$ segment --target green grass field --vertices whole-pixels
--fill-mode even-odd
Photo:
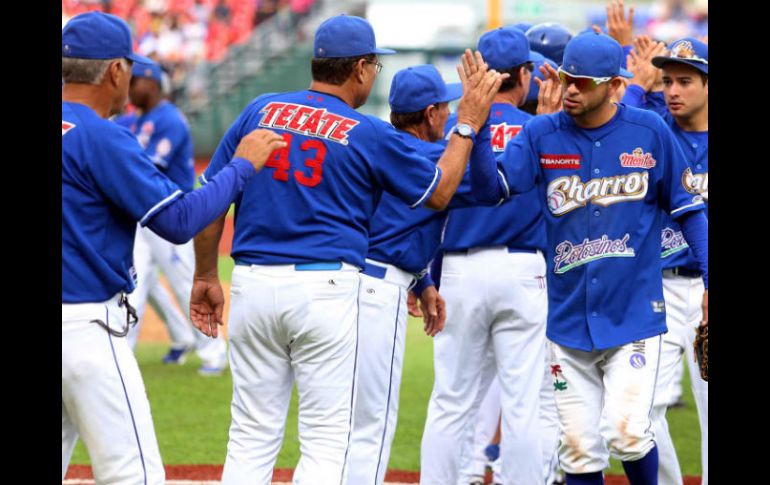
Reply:
[[[184,366],[166,366],[160,362],[167,349],[165,344],[139,343],[136,353],[142,372],[150,401],[162,458],[165,464],[220,464],[224,462],[230,418],[231,378],[228,371],[223,377],[199,377],[196,372],[200,362],[197,356],[191,356]],[[433,353],[432,340],[423,333],[421,320],[409,319],[397,432],[394,440],[389,468],[404,470],[419,470],[420,442],[433,381]],[[700,475],[700,434],[695,406],[689,387],[689,375],[685,371],[685,408],[668,410],[668,419],[683,473],[687,475]],[[299,456],[299,447],[297,435],[297,400],[295,391],[288,415],[284,444],[277,462],[278,468],[294,468]],[[79,442],[73,455],[72,464],[88,464],[89,460],[84,446]],[[228,281],[233,268],[231,258],[220,258],[220,273]],[[619,462],[612,461],[610,473],[623,473]]]

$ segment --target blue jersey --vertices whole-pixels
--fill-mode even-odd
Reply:
[[[663,119],[656,114],[620,104],[614,117],[602,127],[582,130],[565,112],[534,117],[506,148],[501,167],[512,193],[530,191],[534,185],[538,188],[546,221],[549,300],[547,337],[560,345],[585,351],[602,350],[667,332],[661,278],[660,237],[663,226],[663,210],[675,217],[704,207],[701,196],[688,192],[682,181],[689,169],[685,156]]]
[[[416,274],[424,272],[438,250],[449,210],[439,212],[424,208],[409,209],[406,204],[394,196],[384,192],[370,223],[370,240],[367,258],[393,265],[405,271]],[[433,143],[422,140],[400,130],[399,135],[404,139],[404,143],[412,147],[427,159],[437,163],[443,154],[447,145],[442,141]],[[465,176],[449,204],[449,208],[474,206],[478,203],[471,192],[470,174],[466,172]],[[482,142],[482,136],[477,140]]]
[[[115,122],[130,129],[157,167],[181,188],[186,192],[193,191],[195,176],[194,169],[193,146],[188,124],[182,113],[172,104],[164,100],[147,113],[126,115],[115,120]]]
[[[545,250],[545,229],[540,200],[537,190],[533,190],[511,197],[499,207],[473,207],[451,210],[441,249],[448,252],[465,250],[476,247],[507,246],[520,249],[536,249]],[[492,149],[496,156],[501,156],[507,143],[520,131],[522,127],[533,116],[507,103],[494,103],[490,111],[491,139]],[[456,114],[452,114],[446,125],[449,130],[456,124]]]
[[[687,191],[693,194],[700,194],[706,204],[706,216],[708,212],[708,131],[698,132],[690,132],[682,130],[676,122],[673,116],[668,113],[664,117],[690,164],[691,170],[683,178],[683,182]],[[662,246],[661,251],[664,269],[683,267],[695,271],[700,270],[692,250],[683,237],[681,227],[671,218],[666,216],[661,241]]]
[[[76,103],[62,102],[62,303],[98,302],[107,300],[120,291],[131,292],[134,288],[133,260],[132,255],[137,220],[144,226],[153,215],[182,194],[181,190],[156,169],[135,138],[128,130],[100,117],[89,107]]]
[[[204,184],[230,160],[241,138],[257,128],[268,128],[282,134],[289,145],[271,156],[263,169],[249,181],[241,195],[236,199],[235,226],[232,254],[234,259],[250,264],[286,264],[325,261],[343,261],[363,268],[369,241],[369,222],[384,190],[396,196],[410,207],[417,208],[429,199],[441,176],[441,171],[434,163],[420,155],[391,125],[373,117],[360,114],[336,96],[309,90],[290,93],[264,95],[254,100],[237,119],[225,135],[202,178]]]

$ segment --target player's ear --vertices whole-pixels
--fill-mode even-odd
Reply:
[[[615,97],[621,88],[624,84],[623,78],[619,77],[613,77],[609,82],[609,90],[608,95],[611,99]]]
[[[122,60],[115,60],[109,64],[105,77],[113,86],[119,86],[122,76],[130,76],[131,74],[130,68],[124,71],[124,65]]]
[[[352,74],[357,82],[363,84],[365,79],[366,59],[364,58],[359,58],[355,63],[353,67],[353,72]]]

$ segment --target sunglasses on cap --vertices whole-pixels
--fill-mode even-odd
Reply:
[[[600,77],[596,78],[592,77],[578,77],[572,76],[563,71],[559,67],[558,73],[561,84],[568,87],[570,84],[574,84],[578,90],[585,90],[597,88],[600,84],[610,81],[613,77]]]

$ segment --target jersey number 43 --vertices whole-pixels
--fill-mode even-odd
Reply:
[[[309,187],[315,187],[322,181],[323,165],[327,150],[323,142],[316,139],[306,139],[299,147],[300,151],[308,156],[313,155],[312,158],[305,158],[304,162],[304,166],[312,170],[309,176],[305,170],[294,170],[293,175],[299,184]],[[289,133],[283,133],[282,135],[287,145],[285,148],[276,150],[269,156],[268,160],[265,164],[266,167],[274,168],[273,178],[280,181],[287,182],[289,179],[289,172],[291,165],[289,158],[293,135]]]

